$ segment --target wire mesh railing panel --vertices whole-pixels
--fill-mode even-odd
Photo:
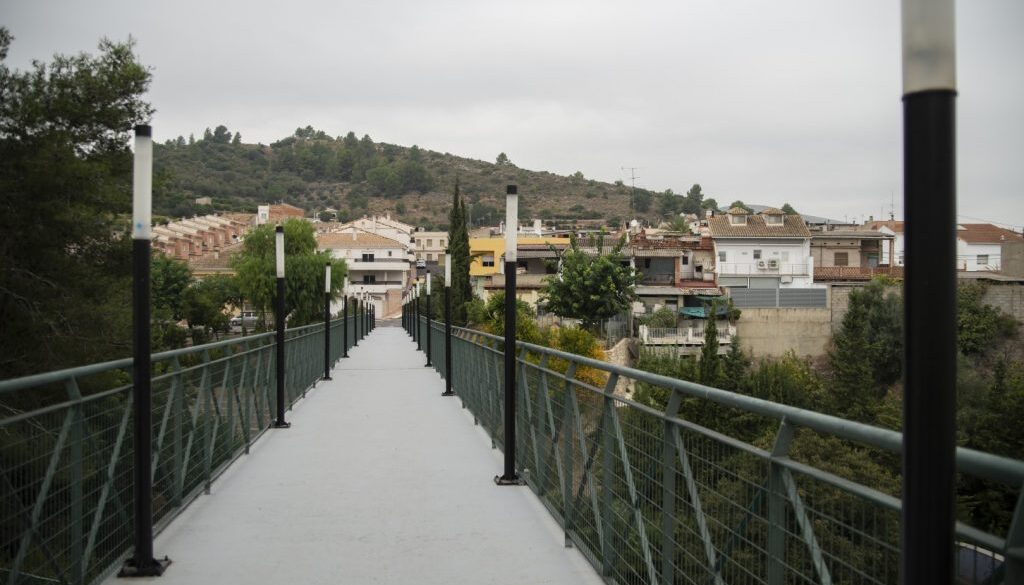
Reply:
[[[533,490],[565,530],[566,536],[610,583],[800,584],[809,583],[897,584],[900,549],[900,512],[898,472],[889,477],[878,470],[898,467],[900,438],[898,433],[519,342],[517,346],[517,466]],[[454,329],[452,385],[474,417],[503,449],[504,340],[479,331]],[[957,543],[960,583],[1013,583],[1024,557],[1008,545],[1010,538],[957,524]],[[1019,489],[1024,480],[1024,462],[958,448],[957,461],[962,471]],[[664,405],[658,409],[616,393],[620,377],[654,389]],[[732,435],[699,424],[722,415],[735,419]],[[1024,511],[1019,503],[1013,515],[1024,527]],[[695,420],[678,416],[682,404]],[[846,461],[838,453],[852,453]]]
[[[127,359],[0,382],[0,580],[6,583],[94,583],[108,574],[126,555],[133,543],[133,460],[131,359]],[[275,405],[275,347],[273,334],[261,334],[153,355],[151,384],[152,408],[153,522],[159,531],[271,425]],[[286,401],[292,403],[323,375],[324,328],[322,324],[289,330],[286,335]],[[331,324],[332,341],[354,322],[337,321]],[[340,339],[332,353],[337,358],[344,352]]]

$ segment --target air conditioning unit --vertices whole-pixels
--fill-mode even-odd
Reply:
[[[758,260],[757,261],[757,268],[762,270],[766,268],[766,261],[762,259]]]
[[[776,259],[769,259],[768,264],[769,268],[774,269],[778,269],[779,267],[779,261]]]

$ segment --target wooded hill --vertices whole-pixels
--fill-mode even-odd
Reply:
[[[586,179],[580,172],[567,176],[518,168],[502,153],[493,163],[428,150],[374,142],[367,134],[358,139],[353,132],[334,138],[309,126],[297,129],[294,135],[268,145],[243,143],[239,135],[220,125],[214,130],[207,129],[201,139],[178,137],[155,147],[154,213],[174,218],[216,211],[256,211],[256,205],[280,201],[301,207],[310,213],[332,208],[338,211],[338,219],[343,221],[369,213],[390,212],[393,217],[414,225],[442,229],[446,227],[452,189],[458,179],[473,225],[494,225],[503,219],[505,185],[513,183],[520,185],[520,218],[602,219],[615,226],[630,216],[630,186]],[[652,192],[637,188],[638,209],[651,211]],[[194,204],[200,197],[212,197],[212,206]],[[643,213],[651,219],[659,217],[654,213]]]

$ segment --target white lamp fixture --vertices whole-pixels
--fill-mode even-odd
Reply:
[[[277,278],[285,278],[285,263],[284,240],[284,233],[282,224],[276,227],[275,239],[276,249],[276,274]]]
[[[444,282],[446,287],[451,287],[451,253],[446,252],[444,257],[445,259],[445,263]]]
[[[516,185],[507,185],[506,208],[506,223],[505,227],[506,231],[505,258],[506,262],[517,262],[517,242],[518,220],[518,198]]]
[[[135,140],[134,145],[135,151],[133,173],[133,226],[132,235],[133,239],[151,240],[152,176],[153,146],[152,141],[152,128],[148,125],[140,125],[135,127]]]
[[[325,293],[331,293],[331,271],[332,267],[330,263],[327,263],[325,269]]]
[[[427,271],[426,280],[426,294],[429,296],[431,293],[431,283],[432,279],[429,270]]]
[[[955,29],[955,19],[954,0],[902,0],[902,45],[904,94],[930,90],[956,90]]]

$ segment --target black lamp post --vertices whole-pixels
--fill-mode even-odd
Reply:
[[[494,477],[497,485],[524,485],[515,470],[516,454],[516,277],[517,253],[518,207],[517,185],[508,185],[506,201],[506,234],[504,270],[505,274],[505,320],[504,365],[504,428],[505,442],[503,475]]]
[[[954,579],[956,347],[956,212],[955,109],[956,87],[954,0],[902,0],[904,146],[904,216],[906,229],[905,330],[902,543],[901,581],[907,583],[951,584]]]
[[[444,367],[445,389],[441,396],[453,396],[451,377],[452,373],[451,336],[451,297],[450,293],[451,281],[451,253],[447,250],[445,251],[444,298],[445,340],[445,363]]]
[[[277,418],[272,427],[277,428],[287,428],[291,426],[285,419],[285,289],[285,261],[283,225],[277,225],[275,235],[277,289],[275,309],[276,333],[276,396],[277,400],[276,409]]]
[[[349,335],[348,337],[349,323],[348,290],[348,277],[346,276],[344,281],[342,290],[343,294],[343,344],[343,358],[348,358]]]
[[[120,571],[119,576],[160,576],[171,562],[168,558],[157,560],[154,556],[152,510],[152,420],[150,320],[150,290],[152,179],[152,163],[153,159],[152,130],[149,125],[135,126],[133,186],[132,268],[133,272],[133,426],[134,448],[133,460],[134,536],[134,555],[125,562]]]
[[[331,284],[331,264],[329,259],[325,267],[325,291],[324,314],[324,331],[325,335],[324,352],[324,373],[323,380],[331,380],[330,373],[330,306]]]
[[[424,367],[432,367],[432,340],[431,325],[432,313],[431,294],[432,280],[429,268],[426,272],[426,350],[427,362]]]

